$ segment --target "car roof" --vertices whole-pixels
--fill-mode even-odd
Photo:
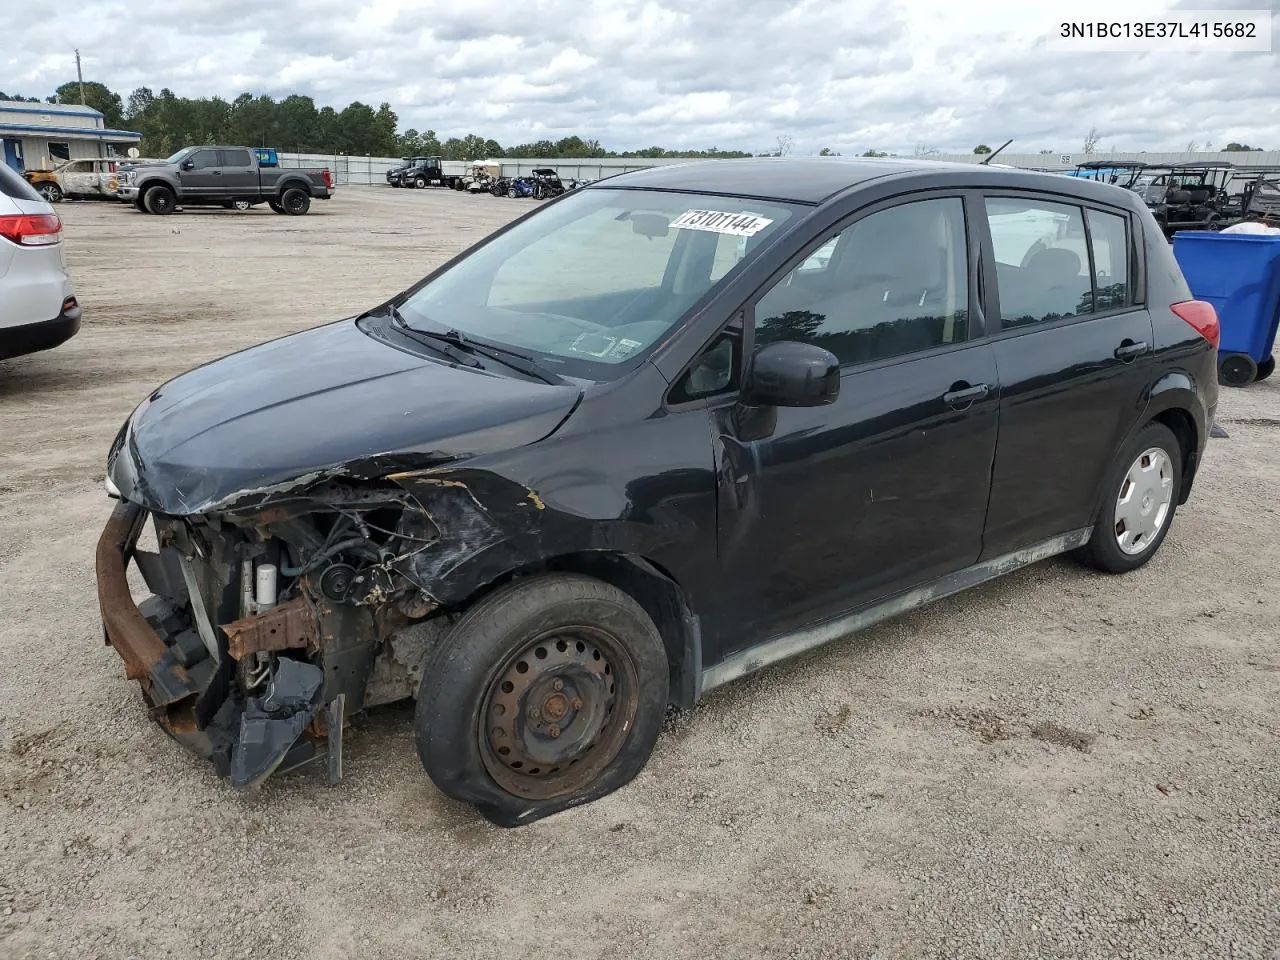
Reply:
[[[882,178],[917,174],[924,177],[943,173],[939,185],[954,185],[962,180],[973,186],[1033,189],[1115,200],[1110,191],[1123,190],[1113,186],[1051,172],[1039,172],[980,164],[897,158],[753,158],[745,159],[703,160],[652,167],[598,180],[587,189],[617,188],[666,190],[818,204],[857,185]]]

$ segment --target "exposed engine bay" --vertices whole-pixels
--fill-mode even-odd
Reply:
[[[502,537],[463,482],[424,478],[418,492],[388,481],[323,483],[298,494],[272,497],[268,506],[173,518],[121,502],[104,533],[98,552],[100,595],[108,641],[118,648],[166,731],[215,764],[238,787],[252,787],[274,772],[326,757],[330,781],[341,778],[341,730],[346,714],[415,695],[426,660],[452,620],[428,579]],[[132,598],[118,587],[132,559],[153,595],[134,607],[154,636],[140,638],[142,623],[129,623]],[[148,517],[154,527],[157,550],[137,548]],[[441,538],[438,522],[467,535]],[[430,491],[431,510],[418,497],[422,489]]]

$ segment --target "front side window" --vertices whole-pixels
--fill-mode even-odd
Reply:
[[[871,362],[910,354],[966,340],[968,323],[967,251],[963,202],[958,198],[938,198],[902,204],[868,215],[819,247],[766,293],[755,307],[756,345],[791,340],[815,344],[832,352],[844,364]]]
[[[454,328],[465,335],[526,351],[567,374],[608,380],[618,365],[636,358],[662,342],[691,307],[716,287],[737,275],[764,242],[804,208],[785,202],[643,190],[593,188],[573,193],[500,235],[397,304],[408,326],[440,333]]]
[[[202,150],[197,152],[190,158],[193,165],[193,169],[213,168],[219,166],[219,162],[218,151],[210,150]]]
[[[994,251],[1002,327],[1016,328],[1088,313],[1092,311],[1092,293],[1087,242],[1081,208],[1047,201],[989,197],[985,203]]]

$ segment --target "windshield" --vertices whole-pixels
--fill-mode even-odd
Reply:
[[[178,151],[163,161],[166,164],[177,164],[182,158],[196,148],[193,147],[187,147]]]
[[[455,329],[468,336],[528,352],[564,373],[597,380],[617,376],[617,365],[635,359],[660,342],[694,304],[736,270],[801,207],[783,202],[641,190],[594,188],[573,194],[511,228],[408,297],[399,307],[408,326],[435,333]]]

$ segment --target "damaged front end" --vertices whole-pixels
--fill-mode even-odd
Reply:
[[[436,599],[420,584],[417,563],[425,552],[440,549],[441,538],[430,514],[413,492],[391,482],[330,482],[237,511],[234,506],[216,514],[169,516],[123,500],[116,505],[97,547],[97,580],[105,637],[126,663],[126,677],[138,681],[154,717],[171,736],[208,760],[237,787],[254,787],[271,774],[324,757],[330,782],[340,779],[343,717],[364,708],[414,696],[427,657],[449,624]],[[134,564],[152,595],[135,606],[129,582],[129,565]],[[443,490],[437,510],[460,498],[475,504],[461,485]],[[149,519],[155,532],[155,549],[139,546]]]

